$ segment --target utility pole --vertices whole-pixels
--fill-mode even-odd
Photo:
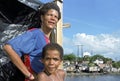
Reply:
[[[83,57],[83,45],[79,45],[81,46],[81,57]]]
[[[78,58],[80,54],[79,53],[79,49],[80,45],[77,45],[77,56]]]
[[[79,55],[80,50],[79,52],[81,46],[81,57],[83,57],[83,45],[79,44],[75,45],[77,46],[77,57],[79,57],[80,53]]]
[[[78,63],[79,53],[79,49],[80,45],[77,45],[77,56],[76,60]]]

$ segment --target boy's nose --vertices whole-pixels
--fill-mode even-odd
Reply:
[[[49,63],[52,64],[54,63],[54,60],[52,58]]]

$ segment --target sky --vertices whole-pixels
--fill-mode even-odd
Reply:
[[[108,57],[113,59],[114,60],[120,60],[120,21],[120,0],[63,0],[63,23],[70,23],[71,26],[68,28],[63,28],[63,46],[65,54],[68,54],[73,53],[81,57],[81,48],[83,49],[82,51],[91,55],[101,54],[102,55],[105,57]],[[54,1],[52,0],[39,0],[41,1],[47,3],[45,2]],[[79,48],[79,52],[78,50]]]

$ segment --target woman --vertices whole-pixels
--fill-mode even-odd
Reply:
[[[22,73],[26,78],[26,79],[30,80],[34,80],[35,78],[34,74],[36,74],[42,71],[44,67],[42,63],[41,63],[39,59],[41,56],[42,49],[46,44],[50,42],[49,39],[51,33],[53,28],[56,27],[57,22],[58,22],[61,17],[60,10],[59,8],[55,3],[52,2],[44,4],[42,8],[40,9],[39,13],[40,21],[41,19],[40,25],[40,29],[36,28],[31,29],[26,32],[23,34],[13,39],[8,41],[4,46],[4,50],[6,51],[12,62]],[[29,58],[31,59],[27,59],[27,63],[25,62],[25,64],[24,64],[21,58],[22,56],[26,55],[27,53],[27,57],[24,58]],[[28,66],[28,70],[25,65],[26,64]],[[30,66],[29,64],[30,61]]]

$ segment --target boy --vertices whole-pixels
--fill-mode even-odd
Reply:
[[[63,57],[63,49],[59,44],[55,43],[51,43],[47,44],[43,49],[42,54],[42,59],[41,60],[44,65],[44,70],[43,71],[39,73],[37,79],[38,77],[37,81],[64,81],[65,75],[65,71],[61,69],[58,69],[58,68],[62,61]]]

